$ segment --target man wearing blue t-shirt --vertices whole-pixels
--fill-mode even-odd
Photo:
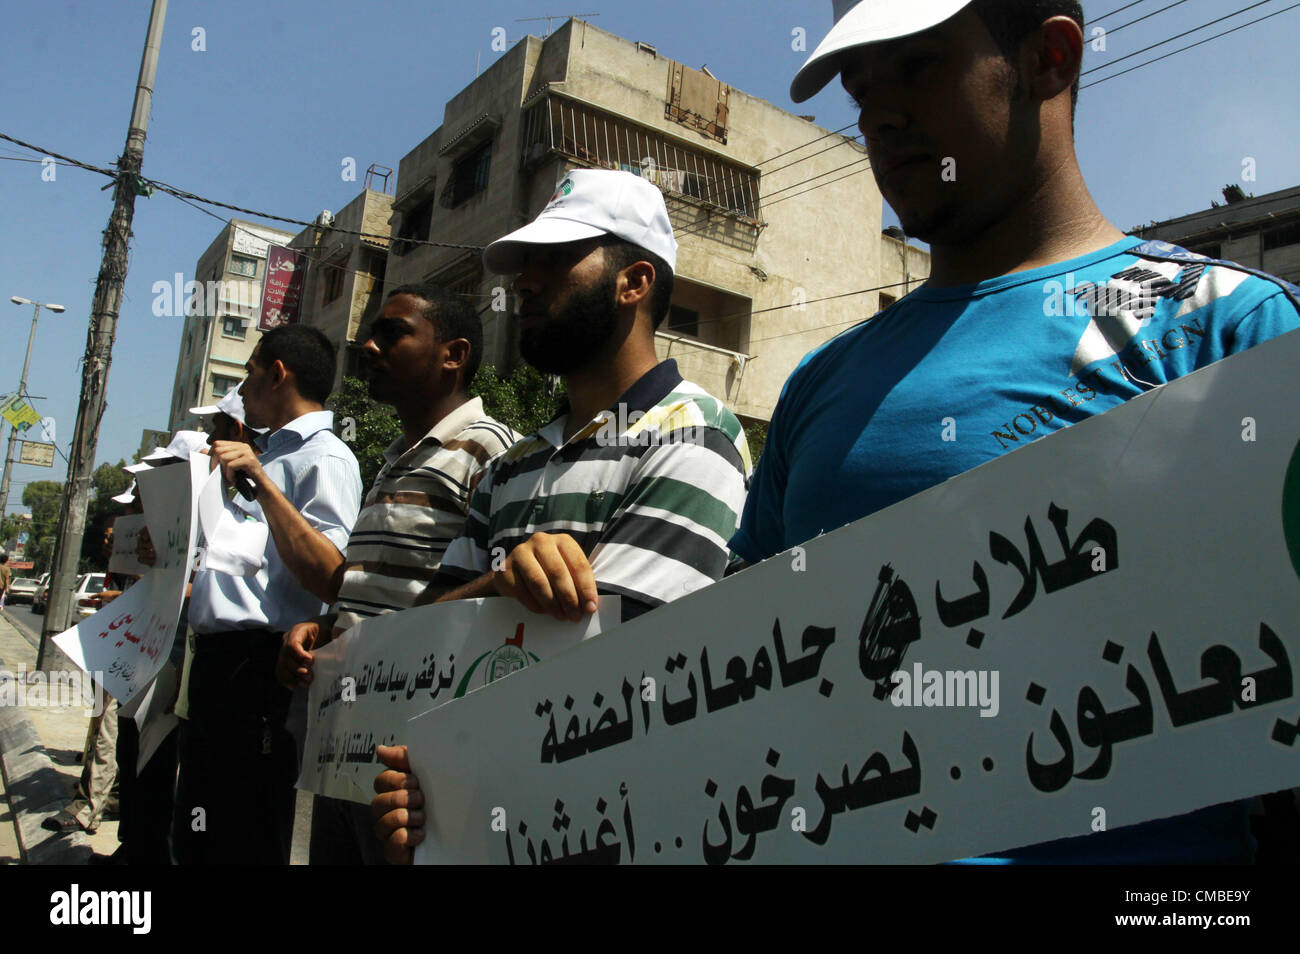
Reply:
[[[931,243],[932,273],[923,288],[805,357],[784,387],[732,550],[750,565],[877,511],[1010,451],[1261,341],[1300,327],[1300,290],[1278,279],[1125,235],[1105,220],[1086,189],[1074,152],[1073,121],[1083,43],[1081,7],[1070,0],[835,0],[836,25],[793,81],[792,99],[805,101],[837,77],[860,107],[859,123],[878,185],[908,234]],[[1003,860],[1067,862],[1232,862],[1253,858],[1245,802],[1136,826],[1003,853]],[[948,417],[957,425],[958,441],[941,439]]]

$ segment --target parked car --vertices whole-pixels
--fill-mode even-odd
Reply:
[[[82,575],[78,580],[76,589],[73,595],[74,604],[78,617],[90,617],[102,607],[97,595],[105,588],[106,574],[102,573],[91,573]]]
[[[32,610],[33,614],[44,614],[48,603],[48,595],[49,583],[51,574],[47,572],[41,575],[38,581],[38,587],[33,599]]]
[[[12,579],[6,597],[6,603],[15,604],[24,602],[29,603],[33,602],[40,582],[33,578],[21,577]]]

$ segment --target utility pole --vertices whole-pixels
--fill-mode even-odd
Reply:
[[[34,314],[27,347],[26,355],[18,392],[19,397],[25,399],[27,395],[26,389],[29,366],[40,309],[44,306],[49,312],[62,313],[65,309],[63,305],[35,302],[14,295],[11,300],[15,305],[34,304]],[[14,461],[14,455],[18,431],[17,427],[11,425],[9,439],[3,467],[3,476],[0,480],[0,524],[6,514],[10,485],[11,465]]]
[[[82,387],[60,520],[47,608],[36,666],[43,669],[49,640],[67,628],[72,610],[72,598],[86,521],[99,427],[105,409],[107,382],[126,272],[135,198],[139,194],[148,194],[140,177],[144,148],[167,5],[167,0],[153,0],[147,33],[124,151],[117,163],[118,171],[114,192],[114,205],[103,239],[104,252],[95,290],[82,371]]]

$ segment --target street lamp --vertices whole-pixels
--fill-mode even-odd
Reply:
[[[39,313],[42,307],[54,313],[63,313],[66,309],[63,305],[37,302],[17,296],[12,296],[11,301],[17,305],[34,305],[34,313],[18,394],[20,398],[25,397],[28,372]],[[11,425],[9,439],[3,467],[3,476],[0,480],[0,522],[7,511],[7,507],[10,484],[10,471],[13,460],[18,431],[16,427]]]

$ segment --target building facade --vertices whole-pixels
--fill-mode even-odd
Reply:
[[[642,175],[663,190],[680,246],[672,311],[657,335],[658,353],[677,360],[684,375],[724,399],[744,420],[768,420],[786,378],[803,355],[925,279],[929,255],[881,233],[882,202],[861,145],[660,54],[656,48],[617,37],[580,20],[571,20],[547,38],[525,37],[445,106],[442,125],[400,161],[385,286],[428,279],[473,297],[484,319],[486,362],[500,366],[513,364],[518,353],[509,276],[484,274],[479,251],[451,246],[482,246],[535,218],[567,171],[576,168],[616,168]]]
[[[176,290],[176,298],[184,297],[186,312],[168,419],[169,431],[199,426],[199,421],[189,413],[190,407],[213,404],[245,378],[245,365],[260,338],[257,321],[269,245],[288,245],[294,234],[233,218],[196,262],[194,282]]]
[[[1224,188],[1225,204],[1213,203],[1210,209],[1149,225],[1134,231],[1140,237],[1166,241],[1210,257],[1228,260],[1273,274],[1300,285],[1300,186],[1259,196],[1246,196],[1237,185]]]

